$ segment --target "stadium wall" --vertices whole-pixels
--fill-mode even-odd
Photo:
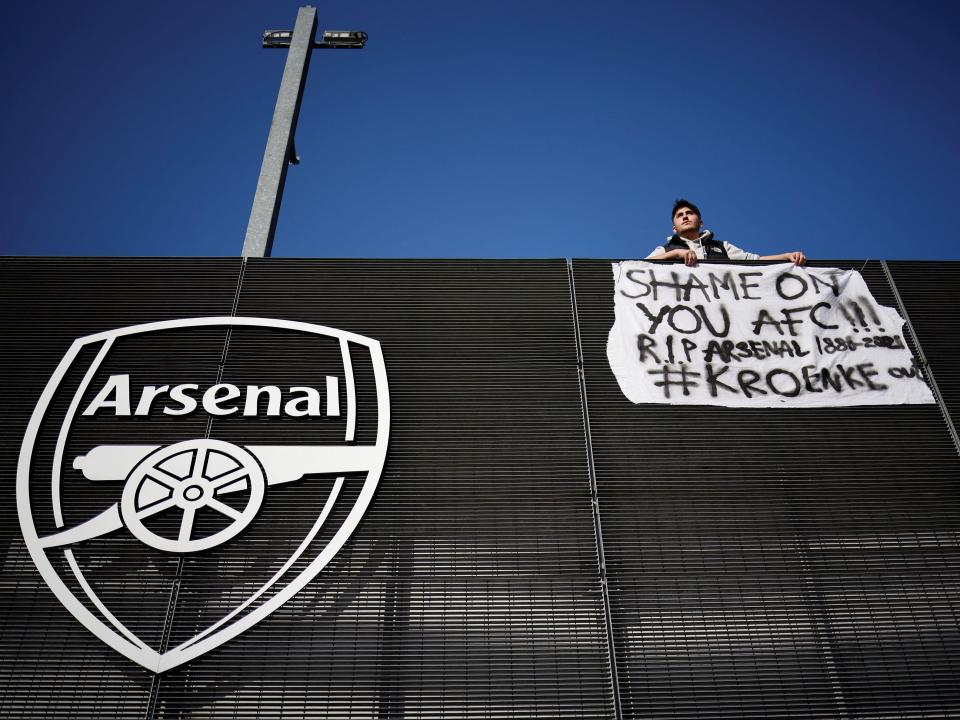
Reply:
[[[611,263],[599,260],[382,260],[7,258],[1,261],[3,414],[0,418],[0,614],[0,712],[4,717],[193,718],[905,718],[960,716],[960,585],[958,451],[951,425],[960,422],[960,365],[957,348],[960,263],[849,261],[815,263],[860,270],[878,301],[909,316],[942,404],[792,410],[634,405],[625,400],[608,368],[604,344],[613,319]],[[210,651],[158,675],[103,643],[67,611],[38,572],[21,531],[16,486],[22,441],[44,388],[76,338],[143,323],[221,316],[271,318],[336,328],[379,340],[389,380],[391,440],[377,491],[348,542],[309,584],[266,618]],[[288,542],[290,530],[323,496],[269,506],[276,519],[209,553],[136,555],[139,546],[123,528],[90,544],[91,583],[117,599],[120,611],[161,651],[224,613],[254,587],[253,567]],[[261,369],[283,379],[286,359],[306,350],[212,329],[144,344],[124,359],[132,373],[162,366],[170,377],[253,383]],[[64,469],[63,483],[77,518],[97,514],[109,492]],[[216,417],[190,419],[186,433],[237,440],[240,424]],[[377,400],[357,360],[359,434]],[[32,462],[47,469],[58,426],[44,420]],[[168,431],[165,418],[155,412],[135,421],[138,438]],[[249,426],[281,445],[302,431],[292,421],[277,431],[263,423]],[[78,432],[66,449],[84,453],[95,439]],[[65,400],[53,398],[50,413],[64,411]]]

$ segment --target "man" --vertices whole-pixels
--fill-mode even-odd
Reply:
[[[700,212],[695,204],[681,198],[675,202],[672,212],[673,227],[674,233],[664,246],[658,246],[646,259],[663,260],[674,259],[683,261],[685,265],[692,267],[696,266],[698,259],[721,260],[777,260],[790,261],[797,265],[803,265],[807,262],[804,253],[799,251],[763,256],[745,251],[727,242],[716,240],[712,232],[704,230]]]

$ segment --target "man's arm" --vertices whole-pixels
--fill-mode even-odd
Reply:
[[[793,251],[774,255],[760,256],[759,260],[777,260],[788,261],[800,266],[805,265],[807,260],[805,254],[801,251]]]
[[[731,260],[773,260],[790,261],[797,265],[802,265],[806,264],[806,258],[803,252],[797,251],[771,255],[761,256],[746,251],[728,242],[723,242],[728,255]]]
[[[697,262],[696,254],[693,250],[687,249],[678,249],[667,252],[662,246],[658,246],[646,259],[654,260],[664,260],[679,259],[683,260],[684,264],[690,267],[696,266]]]

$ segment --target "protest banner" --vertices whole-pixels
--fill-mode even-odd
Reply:
[[[634,403],[662,403],[740,407],[811,407],[933,403],[932,394],[904,339],[904,321],[896,309],[878,305],[859,272],[832,268],[808,268],[785,264],[762,266],[712,264],[693,267],[629,261],[613,264],[615,287],[615,322],[608,336],[607,353],[610,366],[625,396]]]

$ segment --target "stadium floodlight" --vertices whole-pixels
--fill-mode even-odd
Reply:
[[[322,36],[324,41],[317,43],[313,46],[326,49],[335,48],[362,49],[367,41],[367,33],[360,31],[324,31]]]
[[[323,31],[321,43],[315,40],[317,26],[316,9],[310,5],[299,8],[296,24],[293,30],[271,30],[263,33],[263,48],[288,48],[286,62],[246,233],[242,253],[242,257],[270,257],[288,165],[300,163],[294,145],[294,136],[312,49],[363,49],[367,39],[366,32],[351,30]]]
[[[265,48],[289,48],[293,37],[293,31],[287,30],[272,30],[263,32],[263,37],[262,46]]]
[[[368,37],[365,32],[352,30],[348,31],[336,30],[334,31],[322,31],[322,42],[314,42],[312,47],[323,49],[363,49]],[[262,44],[264,48],[289,48],[293,38],[293,30],[270,30],[263,33]]]

